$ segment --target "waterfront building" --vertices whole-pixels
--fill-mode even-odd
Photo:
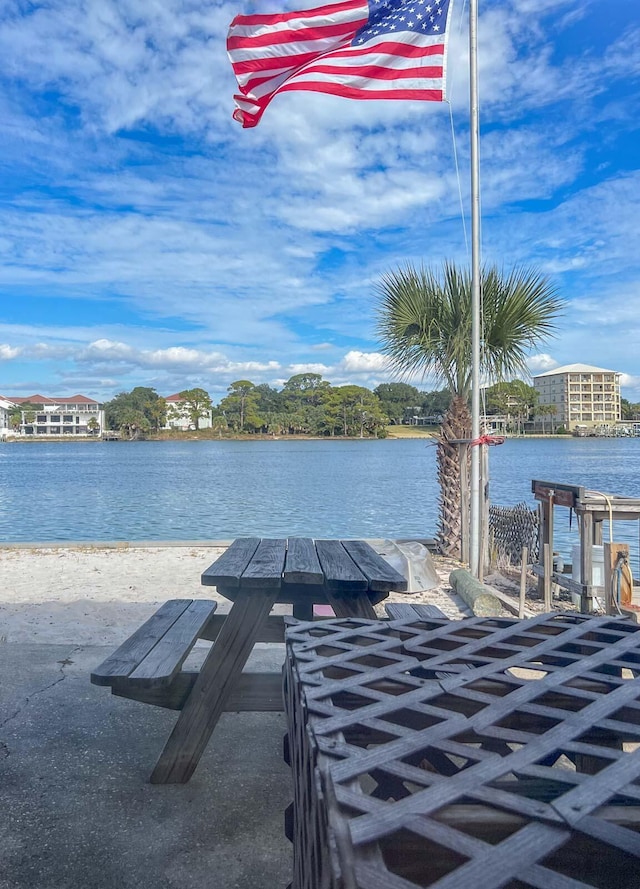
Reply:
[[[11,431],[10,422],[10,413],[14,406],[9,400],[0,396],[0,441]]]
[[[533,383],[538,395],[540,411],[535,420],[536,431],[542,428],[543,420],[542,414],[547,413],[546,427],[556,429],[563,426],[569,432],[588,434],[613,430],[621,418],[620,372],[577,363],[556,368],[533,377]],[[556,409],[551,413],[550,408]]]
[[[104,411],[101,403],[80,394],[69,397],[60,397],[52,398],[37,394],[28,397],[22,396],[0,397],[0,421],[2,421],[2,405],[6,404],[7,422],[7,431],[22,436],[76,436],[99,435],[104,429]],[[9,416],[16,408],[20,409],[20,424],[17,430],[10,429]]]
[[[185,431],[194,430],[195,426],[189,415],[189,412],[186,404],[179,394],[174,394],[164,398],[167,405],[167,419],[164,428]],[[208,410],[205,415],[199,419],[198,425],[199,429],[211,428],[212,424],[212,411]]]

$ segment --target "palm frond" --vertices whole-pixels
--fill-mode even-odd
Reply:
[[[378,287],[377,332],[384,351],[396,373],[428,373],[461,397],[468,397],[471,383],[472,347],[471,343],[472,309],[470,272],[451,262],[445,262],[440,273],[422,267],[418,269],[407,265],[384,275]],[[505,379],[526,371],[526,359],[530,350],[554,334],[557,319],[562,309],[562,302],[549,280],[531,269],[517,268],[505,275],[494,266],[482,271],[482,374],[493,380]]]

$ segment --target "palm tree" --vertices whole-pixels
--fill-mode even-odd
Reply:
[[[20,430],[22,423],[22,411],[20,407],[15,407],[10,410],[9,415],[9,421],[12,429],[16,432]]]
[[[457,558],[462,557],[463,521],[468,528],[468,515],[461,515],[461,481],[465,488],[466,466],[461,464],[458,443],[471,438],[471,417],[469,408],[472,374],[472,313],[471,274],[448,261],[439,273],[408,265],[385,275],[378,286],[378,334],[393,369],[400,374],[429,374],[452,391],[453,398],[442,424],[438,440],[437,466],[440,490],[438,541],[443,552]],[[517,268],[505,276],[495,267],[483,269],[481,277],[482,307],[481,340],[482,344],[481,373],[491,382],[507,379],[525,371],[528,351],[553,334],[562,303],[548,279],[531,270]]]
[[[545,423],[546,416],[551,417],[557,413],[557,409],[555,405],[549,404],[539,404],[536,408],[536,414],[541,418],[542,424],[542,432],[543,436],[546,432]],[[553,432],[553,427],[550,431]]]

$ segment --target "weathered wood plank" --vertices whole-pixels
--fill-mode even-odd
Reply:
[[[201,574],[201,583],[206,586],[218,586],[239,587],[240,579],[256,550],[260,542],[259,538],[237,538],[217,560]]]
[[[240,582],[240,589],[280,589],[286,554],[286,539],[262,539],[252,557],[250,562],[243,572]]]
[[[129,682],[150,685],[166,685],[178,671],[198,638],[202,629],[207,623],[211,615],[217,608],[216,601],[194,600],[162,637],[148,654],[128,677]]]
[[[238,678],[231,690],[224,707],[224,712],[279,712],[283,711],[282,688],[282,673],[250,672],[243,672]],[[189,696],[199,675],[198,671],[183,671],[176,675],[170,685],[163,687],[158,686],[152,687],[133,686],[129,683],[116,683],[112,688],[112,693],[117,696],[160,707],[166,709],[181,710]]]
[[[184,783],[189,780],[227,703],[231,691],[240,674],[253,647],[260,627],[276,600],[278,589],[274,588],[267,592],[246,592],[236,600],[220,631],[217,641],[212,647],[180,716],[151,776],[151,783]]]
[[[257,642],[275,643],[284,643],[284,632],[285,628],[283,615],[269,615],[260,626],[256,639]],[[212,615],[200,634],[198,638],[209,641],[214,641],[218,636],[227,616],[226,614],[219,614],[217,613]]]
[[[299,620],[310,621],[314,619],[314,603],[310,598],[304,599],[296,597],[295,601],[293,603],[293,616]]]
[[[283,578],[285,583],[322,585],[324,578],[321,566],[317,555],[314,541],[309,538],[289,538]]]
[[[91,683],[98,685],[110,685],[114,680],[126,677],[135,669],[140,662],[154,647],[160,639],[190,605],[193,600],[189,599],[174,599],[166,602],[131,636],[112,654],[91,673]]]
[[[243,672],[232,689],[225,705],[226,712],[242,712],[246,711],[263,712],[282,712],[284,707],[283,702],[282,675],[281,671],[276,673],[256,672]]]
[[[407,603],[386,603],[385,610],[390,619],[405,620],[410,620],[417,619],[421,620],[438,619],[447,619],[447,615],[442,610],[436,606],[431,604]]]
[[[345,549],[356,563],[359,569],[369,581],[369,590],[388,592],[392,590],[401,591],[406,591],[408,586],[407,580],[373,549],[365,540],[346,540],[341,542]]]
[[[327,602],[333,609],[337,617],[341,618],[354,617],[359,617],[369,619],[377,619],[377,614],[369,598],[366,593],[360,593],[345,595],[336,595],[331,590],[327,590],[326,594]]]
[[[325,584],[328,589],[339,593],[364,591],[368,589],[369,584],[367,579],[358,568],[339,540],[316,540],[316,550],[325,578]]]
[[[583,590],[583,585],[579,582],[573,580],[571,576],[556,572],[551,572],[551,582],[568,591],[580,595]],[[544,570],[543,566],[537,565],[532,565],[531,568],[532,573],[542,580],[544,577]],[[597,587],[593,586],[591,590],[597,593],[603,591],[604,587]]]

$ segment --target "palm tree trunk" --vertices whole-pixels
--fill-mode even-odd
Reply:
[[[443,553],[454,558],[462,559],[463,525],[461,487],[460,446],[454,442],[471,438],[471,417],[466,400],[457,396],[453,400],[443,420],[437,447],[438,480],[440,489],[438,543]],[[467,447],[465,459],[469,459],[469,451]],[[465,475],[467,485],[469,476],[468,471]],[[468,524],[468,515],[463,520]]]

